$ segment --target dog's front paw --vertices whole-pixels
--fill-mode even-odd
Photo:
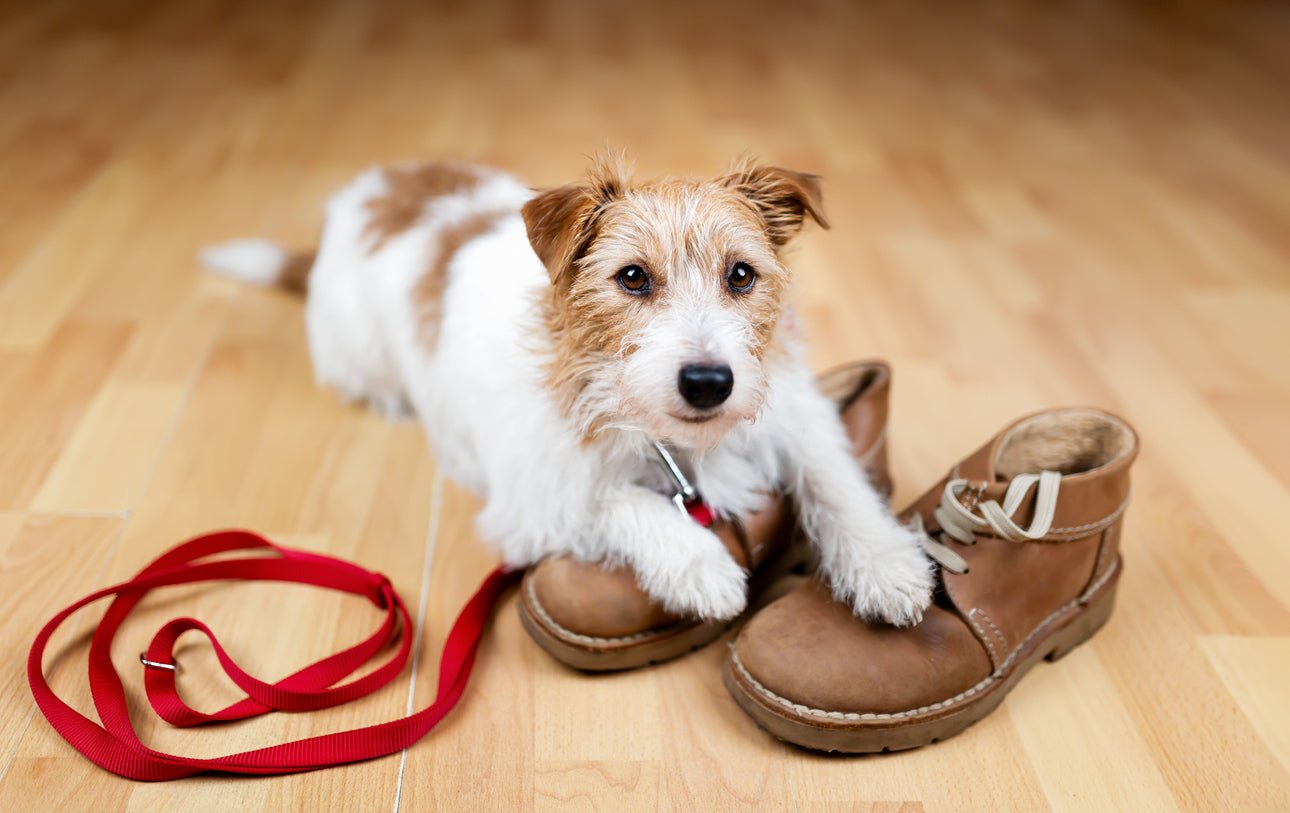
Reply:
[[[730,620],[744,611],[747,602],[746,571],[738,565],[713,534],[696,526],[694,534],[674,546],[669,544],[666,554],[644,572],[640,572],[643,587],[671,613],[708,620]]]
[[[910,529],[899,528],[893,531],[894,536],[880,541],[867,540],[854,543],[864,548],[852,550],[863,555],[843,557],[842,561],[823,567],[837,599],[849,605],[856,615],[868,621],[880,621],[899,626],[911,626],[920,622],[924,611],[931,602],[935,579],[935,571],[932,563],[923,552],[919,535]]]

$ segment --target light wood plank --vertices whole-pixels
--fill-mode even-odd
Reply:
[[[1179,809],[1139,733],[1134,729],[1133,718],[1119,701],[1117,690],[1101,666],[1094,648],[1088,647],[1070,654],[1058,667],[1037,666],[1027,684],[1008,698],[1009,715],[1053,810],[1128,809],[1147,811],[1170,811]],[[1100,778],[1096,783],[1086,781],[1091,775]]]
[[[35,715],[38,726],[44,726],[27,687],[26,658],[36,631],[62,607],[101,586],[108,558],[119,541],[124,521],[110,518],[46,517],[0,512],[0,617],[6,619],[0,629],[0,645],[7,654],[8,666],[0,675],[0,800],[23,791],[41,770],[39,763],[33,766],[18,749]],[[68,619],[61,630],[51,639],[45,662],[46,675],[57,692],[66,692],[70,686],[86,684],[81,662],[59,657],[59,652],[86,632],[85,619],[94,615],[92,607]],[[65,754],[67,745],[59,740],[60,750]]]
[[[1266,745],[1286,767],[1290,770],[1290,709],[1287,705],[1285,676],[1290,668],[1290,637],[1265,638],[1238,636],[1207,636],[1199,639],[1200,645],[1210,663]]]
[[[183,809],[599,809],[603,810],[1284,809],[1290,801],[1286,673],[1290,606],[1285,593],[1290,403],[1290,131],[1285,14],[1259,3],[1049,6],[994,2],[943,6],[934,16],[902,3],[510,3],[394,5],[349,2],[197,4],[79,1],[0,5],[0,611],[0,807]],[[508,597],[491,628],[462,706],[407,754],[332,771],[248,782],[209,777],[163,786],[125,783],[85,763],[33,711],[21,667],[37,624],[93,585],[124,577],[180,538],[221,525],[253,526],[284,542],[349,557],[390,574],[405,597],[425,608],[417,670],[354,707],[187,732],[157,724],[142,698],[136,654],[157,624],[179,613],[207,618],[253,671],[275,676],[366,633],[376,616],[364,603],[287,586],[243,585],[166,591],[145,603],[114,651],[145,741],[191,753],[212,753],[394,717],[430,702],[443,638],[460,605],[497,560],[473,534],[478,502],[438,476],[416,424],[390,425],[313,387],[299,299],[202,275],[193,258],[203,243],[248,234],[310,247],[329,191],[373,163],[444,156],[497,163],[539,185],[568,183],[604,145],[628,148],[642,174],[717,173],[740,151],[822,174],[831,231],[806,233],[792,254],[797,312],[817,366],[881,355],[896,367],[890,439],[899,504],[1020,413],[1063,402],[1101,405],[1126,415],[1145,440],[1125,533],[1126,567],[1115,616],[1090,646],[1035,671],[994,715],[961,736],[921,751],[854,760],[805,753],[772,740],[739,712],[720,685],[721,643],[670,664],[626,675],[585,676],[556,665],[525,636]],[[184,648],[183,691],[205,707],[235,696],[197,640]],[[60,639],[53,683],[87,711],[83,634]]]
[[[109,380],[97,393],[32,502],[33,509],[41,511],[83,511],[126,512],[134,503],[156,458],[157,451],[185,394],[185,388],[165,385],[133,385]]]

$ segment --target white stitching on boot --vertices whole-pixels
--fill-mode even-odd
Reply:
[[[557,623],[539,602],[532,581],[525,583],[525,592],[531,607],[539,617],[550,629],[561,637],[576,642],[596,646],[630,643],[661,634],[688,623],[687,621],[681,620],[630,635],[617,637],[597,637],[574,632]]]
[[[974,696],[1002,677],[1028,643],[1056,618],[1078,605],[1089,595],[1101,588],[1120,567],[1120,560],[1118,556],[1114,563],[1089,591],[1054,610],[1016,647],[1012,650],[1001,667],[968,689],[946,700],[909,710],[891,713],[865,713],[834,711],[818,709],[796,703],[773,692],[751,675],[741,662],[732,642],[730,657],[733,665],[744,679],[759,693],[771,700],[802,715],[841,720],[880,720],[899,719],[946,708]]]

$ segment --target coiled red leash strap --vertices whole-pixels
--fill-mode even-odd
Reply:
[[[243,719],[275,711],[310,711],[347,703],[376,691],[401,673],[411,652],[414,629],[405,604],[387,577],[334,557],[277,546],[252,531],[228,530],[196,537],[164,553],[129,580],[88,595],[55,615],[39,632],[28,655],[28,680],[37,705],[53,727],[69,744],[100,767],[126,778],[150,781],[172,780],[203,772],[268,775],[294,773],[361,761],[395,753],[419,741],[454,707],[464,692],[485,627],[503,593],[519,580],[521,571],[499,567],[491,572],[461,610],[443,646],[436,697],[430,705],[409,717],[352,730],[313,737],[214,758],[192,758],[158,752],[141,743],[129,719],[123,684],[111,660],[112,639],[133,608],[154,588],[217,580],[286,581],[323,587],[366,597],[387,614],[378,631],[356,645],[318,661],[273,684],[256,679],[238,666],[206,625],[193,618],[176,618],[162,626],[141,658],[146,693],[156,714],[173,725],[183,727]],[[107,596],[115,596],[92,636],[87,666],[92,697],[102,724],[96,723],[62,701],[49,686],[41,669],[44,652],[52,633],[75,611]],[[198,630],[210,640],[221,667],[247,697],[217,712],[208,714],[191,708],[180,698],[175,683],[174,645],[182,632]],[[398,648],[392,659],[363,677],[344,683],[338,683],[397,640]],[[682,507],[697,523],[710,528],[716,515],[695,493]],[[258,554],[242,558],[211,558],[238,550]]]
[[[373,692],[400,674],[411,652],[413,627],[405,604],[386,577],[337,558],[278,546],[250,531],[230,530],[199,536],[168,551],[129,580],[88,595],[57,614],[39,631],[28,656],[28,679],[37,704],[56,731],[76,749],[100,767],[127,778],[152,781],[169,780],[209,771],[243,774],[287,774],[391,755],[417,742],[453,708],[464,692],[485,626],[502,594],[519,579],[520,572],[499,567],[491,572],[462,609],[443,645],[436,698],[427,708],[398,720],[209,759],[184,757],[151,750],[140,741],[129,720],[123,684],[111,661],[112,639],[133,608],[154,588],[215,580],[285,581],[312,585],[365,596],[387,615],[375,634],[346,650],[318,661],[271,685],[242,671],[203,623],[191,618],[174,619],[161,627],[143,656],[147,696],[159,716],[178,727],[249,718],[272,711],[308,711],[346,703]],[[42,657],[51,635],[75,611],[109,595],[115,597],[93,635],[88,659],[89,683],[101,726],[63,702],[49,687],[42,670]],[[176,692],[173,647],[181,632],[198,630],[210,639],[222,668],[247,697],[220,711],[208,714],[189,708]],[[338,683],[396,640],[399,648],[390,660],[364,677]],[[210,559],[236,550],[256,553],[250,557]]]

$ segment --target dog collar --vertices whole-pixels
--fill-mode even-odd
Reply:
[[[704,527],[711,527],[715,521],[715,513],[709,504],[704,501],[697,490],[686,477],[667,448],[657,441],[651,441],[665,468],[673,480],[677,490],[671,499],[678,509]]]

